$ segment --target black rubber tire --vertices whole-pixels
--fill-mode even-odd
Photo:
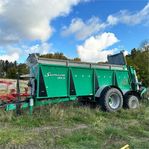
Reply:
[[[122,94],[118,89],[114,88],[107,88],[109,89],[105,89],[102,93],[100,99],[99,98],[102,107],[103,109],[109,112],[115,112],[121,109],[123,105],[123,98]],[[114,96],[113,95],[117,96],[117,99],[116,99],[118,102],[116,107],[112,107],[112,105],[110,105],[110,96]]]
[[[124,107],[130,109],[135,109],[139,108],[139,100],[137,96],[133,95],[129,95],[125,97],[124,102]]]

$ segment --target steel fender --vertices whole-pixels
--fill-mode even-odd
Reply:
[[[100,96],[102,92],[105,88],[110,88],[110,86],[103,86],[101,87],[97,90],[97,91],[95,95],[95,97],[100,97]]]

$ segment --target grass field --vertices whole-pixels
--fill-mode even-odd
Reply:
[[[146,103],[142,103],[140,108],[136,110],[122,110],[116,113],[112,113],[102,112],[99,108],[93,109],[76,105],[70,106],[66,104],[56,105],[37,108],[32,116],[28,115],[28,111],[24,111],[21,116],[16,116],[14,112],[8,112],[0,111],[0,148],[17,148],[21,149],[25,148],[30,149],[75,149],[118,149],[124,145],[129,144],[131,149],[149,149],[149,102],[144,102]]]

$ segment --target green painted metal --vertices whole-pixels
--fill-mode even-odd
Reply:
[[[15,110],[16,110],[16,104],[14,103],[10,104],[9,103],[6,107],[6,111]],[[21,109],[23,109],[29,107],[29,104],[26,102],[22,103],[21,104]]]
[[[46,86],[46,90],[48,95],[47,94],[48,99],[50,96],[50,98],[55,97],[64,97],[68,96],[68,92],[67,87],[68,89],[68,82],[67,84],[68,80],[67,81],[68,77],[68,68],[66,67],[50,66],[50,67],[47,65],[39,65],[39,68],[41,68],[44,80],[45,86]],[[37,97],[38,98],[45,98],[39,96],[39,92],[38,91]],[[38,90],[39,90],[40,83],[39,85],[38,83]]]
[[[128,66],[127,68],[128,70],[130,82],[132,90],[137,91],[138,89],[138,84],[136,83],[138,83],[136,75],[136,71],[135,70],[132,66]]]
[[[141,96],[142,98],[144,94],[145,94],[147,90],[146,88],[143,88],[140,94]]]
[[[116,78],[118,86],[122,91],[127,91],[131,90],[131,86],[129,76],[128,71],[116,71]]]
[[[72,72],[73,79],[76,91],[76,95],[78,96],[82,96],[93,95],[93,69],[81,68],[71,68]]]
[[[58,103],[67,101],[76,100],[78,96],[79,97],[87,96],[92,97],[92,100],[95,101],[95,95],[98,89],[103,88],[106,86],[114,86],[118,88],[123,92],[132,91],[139,91],[138,88],[135,70],[131,67],[125,66],[118,67],[120,66],[104,65],[100,67],[98,65],[85,63],[70,65],[66,61],[65,64],[62,60],[63,66],[60,61],[57,62],[51,61],[51,63],[47,62],[43,63],[43,60],[42,63],[38,62],[31,66],[31,73],[34,78],[33,81],[37,80],[36,81],[35,89],[34,94],[29,98],[33,98],[32,102],[28,102],[21,103],[21,108],[29,108],[31,113],[33,112],[33,108],[39,106],[41,106],[49,104]],[[9,104],[6,106],[6,110],[15,110],[16,108],[16,104]],[[141,94],[143,94],[143,90]],[[94,66],[91,65],[96,65]]]
[[[58,98],[51,100],[53,99],[47,100],[36,100],[33,106],[32,104],[30,107],[29,103],[26,102],[22,103],[21,102],[21,107],[20,108],[22,109],[29,108],[30,112],[31,115],[33,111],[34,106],[35,107],[44,106],[44,105],[53,104],[69,101],[73,101],[76,100],[76,96],[71,96],[71,98]],[[12,104],[8,104],[6,107],[6,111],[16,110],[16,104],[14,103]]]
[[[86,68],[65,66],[45,64],[38,64],[38,71],[41,69],[42,74],[46,89],[47,95],[46,97],[39,96],[39,86],[40,88],[39,77],[40,77],[39,72],[36,78],[37,80],[37,95],[35,98],[35,100],[46,98],[48,99],[51,98],[58,98],[67,97],[67,98],[71,97],[70,92],[70,72],[71,72],[75,88],[76,93],[75,97],[84,96],[93,96],[93,99],[96,93],[95,88],[95,76],[97,76],[97,80],[99,85],[99,87],[108,86],[116,86],[122,90],[122,91],[126,91],[133,90],[132,85],[132,81],[134,78],[134,72],[130,69],[125,69],[121,70],[100,68]]]
[[[110,70],[102,69],[97,69],[96,72],[98,79],[99,86],[107,86],[114,85],[113,82],[113,75],[114,71],[109,69]]]

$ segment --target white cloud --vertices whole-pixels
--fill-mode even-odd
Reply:
[[[4,1],[0,0],[0,15],[3,11],[3,2]]]
[[[128,51],[124,50],[123,54],[124,52],[124,56],[128,55],[130,53]]]
[[[9,46],[5,47],[5,50],[1,50],[0,53],[0,60],[5,60],[3,61],[7,60],[11,62],[18,61],[20,57],[20,56],[22,53],[22,51],[18,48],[13,47]]]
[[[19,54],[16,52],[10,55],[0,55],[0,60],[4,60],[4,61],[8,60],[9,62],[13,62],[19,60]]]
[[[25,47],[25,54],[27,55],[33,53],[48,54],[46,53],[53,52],[52,44],[47,43],[43,43],[41,44],[37,44],[30,47]]]
[[[107,22],[108,26],[111,25],[116,25],[118,22],[118,18],[116,17],[111,16],[113,15],[109,15],[107,18],[107,20],[108,24]]]
[[[90,19],[85,22],[81,19],[80,18],[76,18],[72,20],[70,25],[68,26],[70,27],[63,27],[62,34],[63,36],[67,36],[73,34],[75,34],[75,37],[80,40],[83,39],[84,39],[89,36],[93,33],[95,33],[99,31],[100,31],[106,27],[106,24],[102,23],[101,22],[98,17],[91,17]]]
[[[78,54],[82,61],[95,62],[99,62],[108,60],[107,59],[107,55],[112,54],[115,52],[115,49],[110,50],[106,50],[106,49],[119,41],[115,35],[116,34],[110,33],[106,33],[106,32],[100,35],[94,36],[93,36],[85,40],[84,44],[82,45],[77,46],[77,50]]]
[[[51,23],[55,18],[68,15],[71,11],[73,6],[74,6],[81,2],[88,2],[88,0],[64,0],[61,2],[58,0],[29,0],[31,1],[25,0],[0,0],[0,49],[2,49],[0,53],[0,59],[5,60],[13,61],[18,60],[20,59],[21,55],[26,56],[30,53],[36,52],[37,53],[45,54],[49,52],[52,48],[51,44],[47,43],[47,41],[50,37],[52,34],[54,29],[51,24]],[[30,40],[32,41],[37,40],[41,41],[41,44],[37,44],[30,47],[23,45],[22,46],[24,40],[26,41]]]
[[[53,27],[50,25],[52,20],[56,18],[56,17],[63,16],[67,15],[71,10],[73,6],[77,5],[80,2],[87,1],[85,0],[64,0],[61,2],[58,0],[29,0],[31,1],[25,0],[0,0],[0,41],[3,43],[14,43],[19,41],[17,40],[23,39],[38,40],[45,41],[52,35],[53,31]]]
[[[129,25],[134,25],[142,23],[146,23],[149,19],[149,3],[147,3],[145,7],[141,10],[135,13],[132,13],[126,10],[121,11],[118,13],[113,15],[109,15],[107,19],[107,22],[112,25],[117,25],[115,24],[121,23]]]
[[[51,43],[43,42],[45,43],[36,44],[31,46],[21,45],[17,48],[16,47],[12,45],[13,46],[8,45],[10,46],[7,45],[3,47],[0,47],[0,60],[7,60],[11,62],[17,61],[21,59],[21,57],[25,57],[23,56],[27,57],[27,56],[32,53],[36,53],[45,54],[50,53],[54,51],[53,46]]]
[[[61,34],[64,36],[66,36],[74,34],[76,38],[76,39],[81,40],[86,38],[101,31],[102,31],[108,27],[116,25],[120,23],[130,25],[135,25],[140,24],[142,23],[147,25],[149,21],[149,2],[143,9],[137,12],[133,13],[126,10],[122,10],[119,12],[115,14],[110,14],[107,18],[105,22],[101,21],[98,17],[91,17],[89,20],[85,21],[81,20],[83,19],[77,18],[72,19],[72,20],[69,26],[64,26]]]

